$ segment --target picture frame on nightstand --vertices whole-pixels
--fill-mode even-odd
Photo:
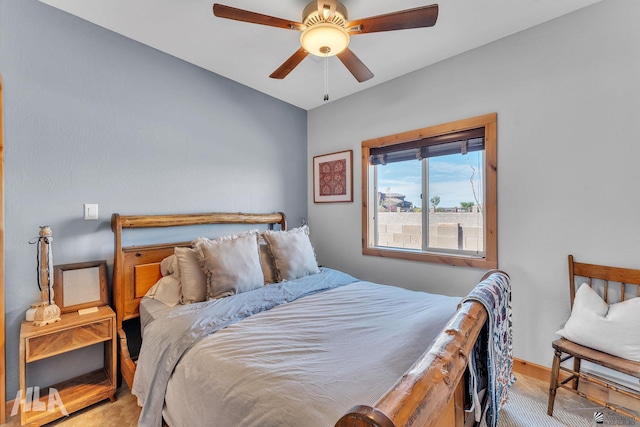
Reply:
[[[57,265],[54,266],[54,280],[53,284],[55,304],[59,307],[62,313],[67,313],[108,304],[107,264],[105,260]]]

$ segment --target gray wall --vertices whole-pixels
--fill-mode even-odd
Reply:
[[[12,400],[18,388],[18,336],[20,322],[30,304],[39,300],[36,282],[36,248],[27,242],[38,234],[40,225],[51,225],[54,233],[53,254],[55,264],[105,259],[113,263],[113,237],[109,223],[111,213],[136,214],[225,211],[263,212],[284,211],[292,225],[299,225],[301,217],[306,217],[306,112],[125,38],[33,0],[1,0],[0,5],[0,72],[3,76],[5,116],[5,262],[7,353],[7,397]],[[37,366],[28,386],[43,386],[72,370],[88,370],[101,359],[94,349]],[[99,203],[100,221],[82,220],[82,203]]]
[[[511,275],[513,288],[514,356],[549,367],[552,359],[551,342],[569,315],[567,254],[574,254],[579,261],[640,269],[640,200],[638,196],[640,145],[637,127],[640,122],[640,28],[637,24],[640,8],[638,0],[608,0],[363,92],[308,112],[308,157],[353,148],[355,201],[349,204],[315,204],[309,198],[309,220],[313,242],[322,264],[341,269],[359,277],[411,288],[456,295],[466,294],[483,272],[478,270],[361,256],[361,141],[492,112],[498,112],[498,222],[499,266]],[[309,172],[308,191],[313,191]]]

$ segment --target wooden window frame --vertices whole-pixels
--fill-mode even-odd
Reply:
[[[485,269],[493,269],[498,267],[497,248],[497,113],[493,113],[428,127],[368,140],[362,141],[362,251],[363,255],[384,257],[457,266],[462,266]],[[480,127],[485,127],[485,145],[484,168],[486,172],[485,181],[485,253],[484,257],[476,257],[459,254],[453,254],[434,252],[426,252],[408,251],[396,248],[389,248],[369,246],[370,239],[369,208],[374,201],[370,200],[370,185],[369,162],[370,150],[375,147],[387,146],[474,129]]]

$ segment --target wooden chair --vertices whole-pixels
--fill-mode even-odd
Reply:
[[[607,378],[581,371],[581,361],[584,360],[640,379],[640,362],[628,360],[580,345],[564,338],[560,338],[552,343],[555,352],[552,366],[548,405],[548,415],[553,416],[554,403],[557,389],[562,388],[573,392],[596,404],[607,408],[615,412],[640,421],[640,416],[616,404],[612,404],[606,396],[610,395],[609,390],[613,390],[626,398],[636,399],[640,402],[640,392]],[[607,303],[611,304],[635,297],[640,297],[640,270],[620,268],[574,262],[573,255],[568,255],[571,308],[578,287],[583,283],[587,283],[600,294]],[[579,379],[597,386],[589,386],[578,389]],[[560,365],[573,357],[573,369]],[[561,376],[560,371],[568,373]]]

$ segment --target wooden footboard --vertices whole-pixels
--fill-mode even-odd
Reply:
[[[336,423],[334,427],[395,427],[466,426],[475,424],[472,415],[465,413],[465,404],[464,375],[470,354],[488,317],[487,312],[481,303],[474,301],[464,302],[433,344],[396,383],[393,387],[372,406],[360,405],[353,407]],[[490,271],[482,279],[492,274],[506,274],[498,271]]]

